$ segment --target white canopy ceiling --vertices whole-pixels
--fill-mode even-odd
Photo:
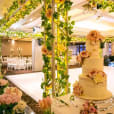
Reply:
[[[101,11],[101,10],[96,12],[90,11],[86,11],[82,6],[88,1],[86,0],[71,0],[73,1],[73,5],[71,11],[69,13],[70,16],[72,16],[72,20],[76,21],[75,22],[74,31],[74,35],[84,36],[91,30],[97,30],[101,31],[102,34],[106,36],[114,36],[114,13],[109,13],[106,11]],[[41,19],[40,14],[41,10],[41,6],[40,6],[34,10],[35,11],[31,12],[32,13],[11,26],[10,29],[18,31],[33,32],[33,27],[42,25],[41,24]],[[1,18],[8,7],[9,7],[13,0],[0,0],[0,16]]]

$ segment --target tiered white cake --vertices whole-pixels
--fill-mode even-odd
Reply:
[[[78,56],[77,59],[81,64],[82,62],[82,73],[79,77],[79,82],[76,81],[76,83],[74,85],[73,93],[81,98],[95,100],[102,100],[110,98],[112,95],[107,89],[107,77],[105,73],[103,72],[103,68],[104,64],[103,63],[103,59],[102,52],[100,48],[100,43],[103,39],[104,37],[100,35],[101,34],[97,31],[92,31],[88,34],[86,44],[86,51],[81,52]]]

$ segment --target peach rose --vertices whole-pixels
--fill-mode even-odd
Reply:
[[[105,72],[101,71],[99,71],[98,70],[97,75],[100,75],[104,77],[106,76]]]
[[[100,40],[103,41],[105,38],[101,35],[99,31],[94,30],[88,33],[90,34],[87,35],[87,39],[91,41],[92,44],[96,44],[96,42]]]
[[[50,109],[51,107],[52,102],[49,96],[43,99],[44,100],[39,100],[38,104],[42,111],[43,110],[44,111]]]
[[[8,81],[4,79],[0,79],[0,86],[4,86],[8,84]]]
[[[87,75],[92,79],[97,75],[97,71],[95,70],[93,70]]]
[[[73,86],[73,91],[74,95],[78,95],[79,96],[83,94],[83,90],[78,81],[76,81]]]
[[[49,19],[51,19],[52,13],[52,9],[50,8],[48,8],[46,12],[46,17]]]
[[[80,54],[80,55],[82,58],[86,58],[90,56],[89,55],[88,51],[82,51]]]
[[[5,94],[9,94],[19,96],[21,99],[22,95],[22,92],[18,89],[15,87],[7,87],[4,91]]]

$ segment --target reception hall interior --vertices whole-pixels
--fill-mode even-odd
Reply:
[[[114,114],[114,0],[0,0],[0,114],[68,114]]]

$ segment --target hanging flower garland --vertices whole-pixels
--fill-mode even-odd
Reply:
[[[19,21],[19,19],[23,18],[27,15],[34,9],[36,8],[41,1],[42,0],[15,0],[12,5],[8,10],[3,19],[0,20],[0,24],[3,30],[5,30],[11,26],[13,24],[18,21]],[[19,5],[18,3],[19,1]]]
[[[74,21],[71,22],[70,19],[71,17],[68,16],[68,11],[71,9],[72,3],[70,0],[56,0],[57,8],[54,15],[55,17],[55,21],[57,29],[57,41],[56,54],[57,66],[57,70],[56,87],[56,96],[61,96],[66,94],[70,92],[70,88],[69,90],[70,85],[68,81],[69,77],[68,72],[68,46],[71,40],[71,34],[73,33],[72,30],[74,23]]]
[[[11,31],[7,30],[9,31],[6,30],[4,31],[0,29],[0,35],[1,37],[6,36],[10,38],[11,37],[16,38],[14,39],[18,39],[27,38],[38,39],[42,38],[42,34],[40,33],[35,33],[37,34],[23,32],[15,31]]]
[[[114,1],[112,0],[86,0],[89,2],[85,5],[84,6],[84,7],[92,9],[103,9],[108,11],[109,12],[114,12]]]
[[[52,74],[51,70],[52,66],[51,68],[52,51],[52,41],[54,38],[54,37],[51,30],[52,30],[52,24],[51,26],[52,18],[52,0],[47,1],[45,0],[44,1],[44,7],[43,5],[41,14],[42,22],[42,27],[44,28],[44,32],[42,32],[43,38],[44,36],[43,40],[44,38],[44,43],[42,47],[42,51],[44,63],[43,69],[44,75],[44,80],[41,85],[41,87],[44,91],[43,92],[43,97],[45,97],[51,95],[52,95]]]

